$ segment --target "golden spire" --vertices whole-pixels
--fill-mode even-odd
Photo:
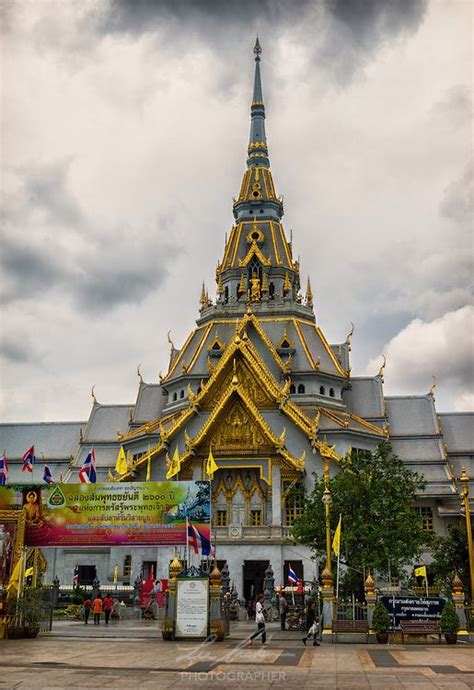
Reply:
[[[311,287],[310,279],[309,275],[307,280],[306,299],[306,305],[309,307],[313,307],[313,295]]]
[[[262,278],[262,284],[261,289],[262,293],[265,292],[269,292],[268,277],[267,273],[264,272]]]
[[[201,306],[202,310],[203,309],[205,308],[207,304],[206,295],[206,291],[204,282],[203,281],[202,286],[201,293],[199,302]]]
[[[283,287],[283,291],[284,295],[288,294],[290,292],[291,288],[291,284],[288,271],[285,274],[284,284]]]
[[[246,288],[245,283],[245,277],[244,272],[242,272],[238,289],[239,294],[241,294],[245,293]]]
[[[217,284],[217,288],[216,292],[219,299],[220,298],[224,291],[222,279],[222,275],[223,274],[219,273]]]

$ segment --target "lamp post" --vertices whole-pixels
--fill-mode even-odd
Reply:
[[[460,480],[462,485],[461,498],[465,511],[466,528],[467,532],[468,551],[470,578],[471,596],[471,613],[474,617],[474,562],[473,543],[471,522],[469,500],[469,485],[468,487],[469,478],[463,465],[461,479]]]
[[[323,572],[321,575],[323,583],[323,587],[328,588],[332,587],[332,573],[331,550],[331,538],[330,515],[331,497],[329,485],[329,457],[326,457],[324,467],[324,479],[325,487],[322,500],[325,507],[326,544],[326,564]]]

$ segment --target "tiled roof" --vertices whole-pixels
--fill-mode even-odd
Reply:
[[[0,446],[1,452],[5,451],[8,459],[20,459],[27,449],[34,445],[37,458],[54,459],[63,459],[68,458],[75,453],[79,443],[81,426],[85,430],[86,422],[48,422],[44,423],[6,423],[0,424]]]
[[[436,418],[433,399],[431,395],[423,396],[389,397],[385,398],[390,431],[390,436],[407,435],[413,435],[417,436],[439,434],[439,430]]]

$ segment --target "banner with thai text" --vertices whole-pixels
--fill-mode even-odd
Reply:
[[[206,481],[165,481],[157,482],[75,484],[57,484],[44,486],[30,485],[16,485],[12,487],[0,487],[0,510],[23,510],[26,514],[26,536],[25,543],[29,546],[118,546],[122,545],[153,546],[186,545],[186,517],[206,539],[210,541],[210,483]]]

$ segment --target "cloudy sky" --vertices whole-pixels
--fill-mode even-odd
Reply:
[[[343,342],[353,320],[356,328],[352,343],[353,374],[376,374],[386,353],[385,393],[427,393],[435,373],[439,411],[473,409],[473,312],[470,287],[472,253],[471,50],[471,2],[459,0],[162,0],[1,0],[3,37],[2,118],[1,362],[2,420],[87,419],[93,383],[99,402],[134,402],[139,362],[146,381],[155,381],[168,364],[167,330],[179,347],[195,322],[202,279],[215,289],[211,279],[232,222],[231,203],[238,190],[246,159],[255,33],[263,46],[262,70],[271,163],[277,190],[285,196],[285,228],[293,231],[295,252],[301,255],[302,275],[311,274],[318,321],[331,342]]]

